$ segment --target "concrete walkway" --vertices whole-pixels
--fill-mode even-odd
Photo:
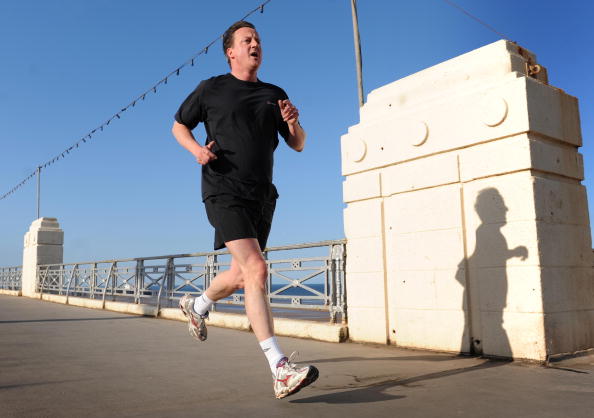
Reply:
[[[23,298],[0,295],[0,417],[278,417],[594,417],[594,357],[583,357],[563,362],[552,368],[398,349],[391,347],[354,344],[334,344],[280,337],[280,342],[287,351],[299,350],[301,362],[311,362],[320,368],[320,379],[312,386],[285,400],[274,400],[269,371],[253,335],[249,333],[211,327],[207,343],[197,343],[188,336],[185,323],[88,309]]]

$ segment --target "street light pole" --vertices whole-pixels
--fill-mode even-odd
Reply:
[[[357,11],[356,0],[351,0],[352,17],[353,25],[354,42],[356,63],[357,75],[358,90],[359,102],[359,106],[362,107],[364,103],[363,87],[362,74],[362,63],[360,41]]]

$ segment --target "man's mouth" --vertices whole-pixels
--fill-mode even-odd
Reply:
[[[259,58],[259,53],[255,51],[253,52],[252,53],[251,51],[250,56],[257,58]]]

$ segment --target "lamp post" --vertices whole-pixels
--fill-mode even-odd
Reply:
[[[40,180],[41,168],[39,165],[37,168],[37,214],[37,218],[35,219],[39,219],[40,217]]]
[[[353,27],[354,43],[356,64],[357,74],[358,92],[359,100],[359,106],[362,107],[364,103],[363,87],[362,74],[362,62],[361,55],[360,38],[359,33],[356,0],[351,0],[351,4]]]

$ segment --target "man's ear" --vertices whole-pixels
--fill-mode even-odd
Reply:
[[[233,50],[230,46],[230,48],[227,48],[226,53],[226,55],[229,61],[232,59],[233,54]]]

